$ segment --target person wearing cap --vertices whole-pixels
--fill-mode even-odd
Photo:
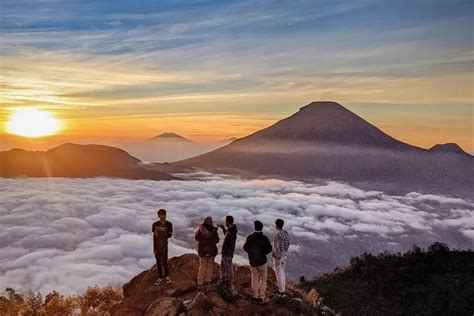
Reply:
[[[217,228],[213,226],[213,222],[212,217],[209,216],[204,219],[203,223],[199,225],[197,230],[195,234],[195,239],[198,243],[199,266],[197,282],[199,288],[202,288],[203,285],[208,285],[211,283],[214,264],[214,259],[218,252],[217,243],[219,242],[219,238]]]
[[[173,232],[172,223],[166,220],[167,213],[165,209],[159,209],[157,213],[159,221],[154,222],[152,226],[153,238],[154,253],[156,261],[156,267],[158,276],[156,282],[155,280],[155,285],[159,285],[164,280],[167,284],[171,284],[171,278],[169,277],[168,262],[168,239],[172,236]]]
[[[284,221],[279,218],[274,221],[276,231],[273,237],[273,249],[272,253],[274,270],[275,272],[278,289],[278,293],[276,293],[276,296],[283,297],[285,296],[285,289],[286,283],[285,268],[287,260],[290,241],[289,235],[287,231],[283,229]]]
[[[269,301],[266,297],[267,279],[267,255],[272,252],[272,246],[267,236],[264,235],[262,231],[264,225],[258,220],[254,222],[254,232],[247,236],[244,246],[244,251],[248,253],[249,262],[251,269],[251,281],[254,299],[257,303],[265,303]]]

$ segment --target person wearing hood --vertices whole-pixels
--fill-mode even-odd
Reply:
[[[195,234],[195,238],[198,243],[199,266],[197,283],[199,287],[203,287],[204,283],[209,284],[211,283],[213,269],[215,256],[218,254],[217,244],[219,241],[219,237],[217,232],[217,228],[213,226],[213,222],[212,217],[208,216],[204,220],[202,224],[200,224]]]
[[[222,229],[225,236],[224,239],[221,252],[222,257],[220,267],[220,282],[228,286],[233,296],[238,295],[234,285],[234,270],[232,261],[234,253],[238,230],[236,225],[234,223],[234,219],[231,215],[226,216],[224,221],[224,225],[219,225]]]

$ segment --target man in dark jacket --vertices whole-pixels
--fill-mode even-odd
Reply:
[[[224,284],[229,286],[230,291],[234,296],[237,295],[237,292],[234,285],[234,270],[232,262],[233,257],[235,249],[235,245],[238,231],[237,227],[234,223],[234,219],[231,215],[225,217],[224,225],[218,226],[221,227],[225,236],[224,239],[221,252],[222,257],[220,267],[220,281]]]
[[[248,252],[249,261],[251,268],[252,287],[255,301],[266,303],[268,301],[265,296],[267,284],[267,255],[272,252],[272,246],[267,236],[263,235],[262,228],[263,230],[263,224],[258,220],[254,222],[254,232],[247,237],[244,246],[244,251]]]
[[[154,253],[156,261],[156,265],[158,277],[154,285],[159,285],[164,279],[167,284],[171,284],[171,278],[169,277],[168,264],[168,239],[172,236],[173,232],[172,224],[166,220],[166,209],[160,209],[157,213],[159,221],[153,223],[152,227],[153,237]]]
[[[211,216],[206,217],[201,225],[199,225],[198,229],[195,234],[195,238],[198,243],[199,267],[198,274],[198,278],[197,282],[199,287],[202,287],[204,283],[209,284],[211,283],[212,275],[214,264],[214,259],[218,252],[217,245],[216,245],[219,241],[219,237],[217,232],[217,228],[213,226],[213,221]]]

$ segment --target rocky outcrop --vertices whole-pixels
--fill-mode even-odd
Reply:
[[[198,290],[196,282],[198,269],[198,256],[193,254],[186,254],[179,257],[174,257],[169,260],[170,275],[173,281],[170,285],[164,285],[155,286],[156,274],[155,265],[150,269],[139,274],[123,286],[123,300],[112,308],[112,315],[121,316],[133,316],[144,315],[148,316],[163,315],[290,315],[328,315],[329,311],[325,310],[320,306],[316,306],[306,299],[304,292],[289,285],[288,298],[278,299],[274,298],[265,304],[259,304],[253,301],[250,280],[250,266],[236,266],[236,287],[239,293],[239,298],[233,302],[226,301],[221,296],[217,285],[211,285],[205,290]],[[273,292],[277,290],[275,283],[276,279],[273,270],[269,267],[267,297],[271,298]],[[213,281],[217,283],[219,276],[219,267],[216,262],[213,273]]]

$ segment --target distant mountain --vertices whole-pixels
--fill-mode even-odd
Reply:
[[[471,155],[466,152],[458,145],[454,143],[448,143],[444,144],[438,144],[429,149],[430,152],[435,153],[442,153],[455,154],[464,156],[468,157],[472,157]]]
[[[147,169],[142,165],[140,160],[129,155],[126,151],[113,147],[101,145],[80,145],[67,143],[46,151],[27,151],[20,149],[14,149],[7,151],[0,152],[0,177],[65,177],[80,178],[101,177],[99,176],[133,179],[170,180],[176,178],[169,174],[161,171]]]
[[[151,138],[150,137],[149,141],[174,141],[183,142],[194,143],[194,142],[182,136],[175,133],[170,132],[166,132]]]
[[[236,137],[231,137],[220,141],[215,144],[217,148],[219,148],[227,145],[233,142],[239,138]]]
[[[433,155],[431,151],[407,144],[395,139],[336,102],[321,101],[312,103],[303,107],[296,113],[280,121],[269,127],[237,140],[228,145],[205,154],[177,162],[176,164],[207,169],[213,171],[235,173],[252,176],[279,176],[302,179],[322,178],[346,181],[386,183],[394,184],[391,188],[406,190],[446,190],[458,193],[458,187],[466,192],[473,187],[474,171],[474,160],[470,157],[458,155]]]

